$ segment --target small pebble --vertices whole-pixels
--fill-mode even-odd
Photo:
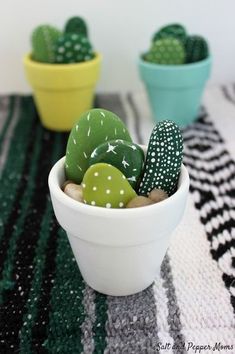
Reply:
[[[71,183],[73,184],[74,182],[70,180],[66,180],[63,184],[61,188],[64,192],[66,186]]]
[[[154,204],[154,202],[150,199],[146,197],[142,196],[138,196],[134,198],[126,205],[126,208],[136,208],[145,206]]]
[[[153,189],[150,193],[148,197],[150,199],[155,203],[157,203],[164,200],[168,198],[168,196],[166,192],[161,189]]]
[[[73,199],[80,202],[83,202],[83,193],[82,188],[81,186],[70,182],[70,183],[65,184],[64,189],[64,193]]]

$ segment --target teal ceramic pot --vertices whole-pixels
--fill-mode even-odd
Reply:
[[[193,122],[197,116],[199,109],[203,92],[207,81],[210,75],[212,58],[208,56],[208,58],[199,62],[189,64],[177,65],[164,65],[149,63],[141,59],[139,61],[139,70],[141,78],[145,85],[152,110],[154,118],[157,121],[168,119],[175,121],[180,126],[185,126]]]

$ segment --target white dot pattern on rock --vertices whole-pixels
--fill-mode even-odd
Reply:
[[[157,124],[153,130],[150,138],[144,170],[144,174],[139,189],[139,195],[147,195],[155,188],[159,188],[165,191],[169,196],[173,194],[177,188],[177,184],[183,157],[183,139],[179,127],[172,121],[165,120]],[[154,161],[152,157],[153,152],[155,154]]]
[[[168,38],[159,39],[152,43],[152,45],[149,51],[144,55],[144,59],[149,62],[151,62],[159,64],[172,65],[183,64],[185,61],[185,49],[183,43],[179,40],[175,38],[170,37],[166,37]]]
[[[94,53],[91,45],[89,41],[81,35],[73,34],[69,33],[65,33],[64,35],[59,38],[57,43],[55,45],[56,62],[61,63],[73,63],[86,61],[90,60],[94,57]]]
[[[137,195],[127,180],[122,178],[122,173],[116,168],[108,164],[102,163],[97,164],[93,165],[86,171],[82,185],[83,189],[83,194],[84,198],[87,202],[87,204],[94,205],[93,203],[94,201],[96,206],[108,207],[113,208],[119,208],[123,207],[132,199]],[[95,173],[99,173],[97,177],[95,177]],[[111,180],[107,178],[111,176]],[[84,188],[84,184],[87,186]]]

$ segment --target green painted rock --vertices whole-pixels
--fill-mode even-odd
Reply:
[[[80,17],[76,16],[71,18],[66,22],[64,32],[67,33],[72,33],[81,34],[87,37],[88,37],[88,31],[86,23],[84,19]]]
[[[103,163],[99,163],[89,167],[84,176],[82,184],[83,192],[84,203],[91,205],[109,208],[122,208],[126,206],[130,200],[137,196],[129,183],[124,175],[115,167],[108,164]]]
[[[186,61],[187,63],[191,63],[199,61],[207,58],[209,54],[209,50],[207,42],[203,37],[196,35],[191,35],[193,36],[188,36],[185,42],[186,56]]]
[[[166,120],[157,124],[153,130],[149,142],[145,164],[143,178],[140,184],[139,190],[139,194],[146,196],[155,188],[164,190],[168,196],[172,195],[176,190],[183,156],[183,140],[181,132],[178,126],[172,121]]]
[[[168,37],[166,38],[160,39],[152,43],[152,45],[149,51],[145,55],[144,53],[143,59],[149,62],[159,64],[172,65],[176,65],[183,64],[185,61],[185,49],[183,43],[179,40],[175,38],[172,38]]]
[[[127,129],[119,117],[112,112],[102,109],[93,109],[86,112],[81,116],[72,129],[68,140],[66,152],[65,169],[67,179],[71,180],[76,183],[80,184],[86,171],[89,166],[89,161],[91,154],[95,148],[106,141],[117,139],[121,139],[132,142],[131,138]]]
[[[77,34],[67,33],[59,38],[55,46],[55,59],[56,63],[60,64],[73,63],[88,61],[94,58],[94,53],[91,45],[87,37]]]
[[[114,166],[120,170],[125,176],[133,188],[135,189],[140,176],[142,172],[144,161],[144,153],[142,149],[136,144],[132,143],[119,139],[106,142],[98,146],[92,153],[89,160],[89,165],[91,165],[102,162],[110,164]]]
[[[173,37],[178,39],[184,42],[184,39],[185,41],[187,35],[186,30],[182,25],[175,23],[177,24],[170,24],[161,28],[160,30],[155,33],[153,37],[153,41],[157,41],[156,40],[168,37]]]
[[[50,63],[54,63],[55,61],[55,45],[59,37],[62,35],[60,31],[56,28],[52,26],[48,25],[41,25],[34,29],[31,39],[32,47],[32,59],[39,62]]]

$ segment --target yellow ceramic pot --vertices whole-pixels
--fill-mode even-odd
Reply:
[[[33,61],[30,54],[24,56],[24,65],[28,81],[33,89],[33,93],[36,106],[43,125],[49,129],[57,131],[69,131],[75,122],[83,112],[92,108],[95,86],[100,73],[101,56],[97,52],[95,58],[86,62],[70,64],[50,64]]]

